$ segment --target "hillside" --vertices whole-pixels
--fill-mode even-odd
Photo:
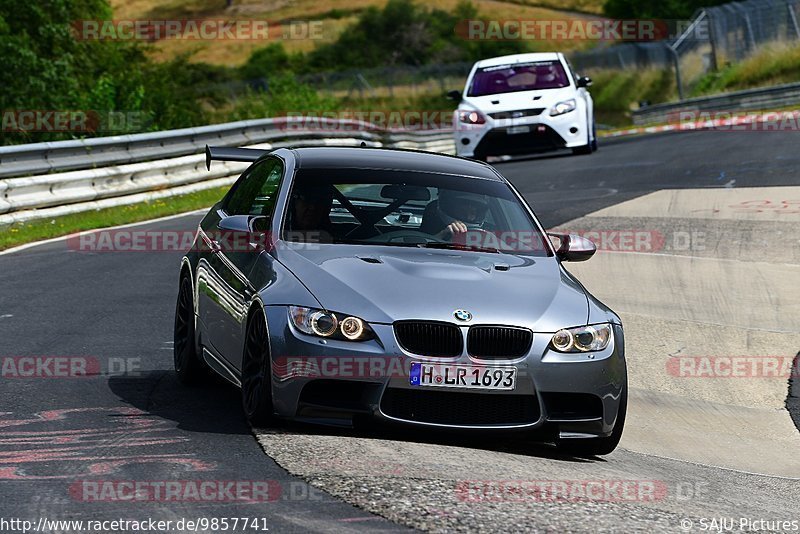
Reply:
[[[383,7],[387,0],[233,0],[233,5],[228,8],[225,0],[111,0],[115,20],[149,20],[210,18],[227,20],[236,19],[258,19],[273,22],[297,20],[319,20],[317,28],[322,28],[322,39],[294,39],[282,41],[287,51],[310,51],[317,43],[332,42],[350,24],[355,21],[359,13],[370,6]],[[563,20],[601,13],[602,0],[473,0],[483,18],[520,20],[525,19]],[[205,41],[166,40],[154,45],[153,58],[165,60],[188,53],[193,61],[218,65],[235,66],[243,64],[254,50],[265,46],[265,41],[227,40]],[[460,0],[438,0],[434,7],[447,10],[453,10]],[[584,48],[588,42],[560,43],[559,47]]]

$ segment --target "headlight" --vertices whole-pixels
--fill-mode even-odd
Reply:
[[[576,110],[576,99],[571,99],[569,100],[557,103],[552,109],[550,113],[551,116],[556,116],[564,114]]]
[[[473,110],[458,110],[458,114],[459,122],[467,124],[485,124],[486,120],[484,116],[479,111]]]
[[[363,341],[374,338],[374,333],[367,323],[360,318],[328,311],[294,306],[289,306],[289,315],[295,327],[303,333],[320,337],[354,341]]]
[[[567,353],[592,352],[603,350],[607,347],[613,336],[611,324],[600,324],[560,330],[554,334],[551,340],[550,347],[558,352]]]

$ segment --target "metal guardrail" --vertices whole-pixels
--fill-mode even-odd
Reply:
[[[127,204],[230,184],[247,165],[233,162],[215,163],[210,172],[205,169],[203,152],[206,144],[220,146],[249,146],[271,149],[287,146],[320,145],[357,145],[363,142],[371,146],[387,146],[453,153],[452,132],[414,131],[401,132],[381,131],[367,123],[356,121],[338,121],[336,128],[323,131],[296,128],[282,119],[264,119],[136,135],[0,147],[0,224],[5,224]]]
[[[370,132],[368,124],[357,121],[341,121],[341,131],[329,131],[324,133],[295,129],[284,119],[260,119],[149,133],[19,145],[0,147],[0,178],[117,165],[192,154],[201,152],[206,144],[222,146],[242,146],[282,140],[288,140],[351,137],[354,133],[346,129],[361,130],[358,136],[368,140],[380,141],[380,135]]]
[[[679,114],[683,112],[695,113],[712,112],[726,112],[782,109],[800,104],[800,83],[792,83],[773,87],[732,92],[713,96],[688,99],[673,103],[659,104],[645,107],[633,112],[633,120],[635,125],[642,125],[658,123],[676,122],[680,119]]]

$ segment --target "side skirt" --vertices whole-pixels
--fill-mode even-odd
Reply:
[[[241,381],[239,373],[228,364],[224,360],[213,353],[204,346],[202,350],[204,360],[209,367],[225,379],[237,387],[241,387]]]

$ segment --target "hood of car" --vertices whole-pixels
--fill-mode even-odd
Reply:
[[[502,324],[526,327],[538,332],[553,332],[563,327],[586,324],[588,316],[588,300],[583,288],[564,271],[553,257],[531,257],[500,254],[385,246],[369,247],[354,245],[312,245],[290,244],[275,252],[276,258],[297,276],[325,309],[358,316],[369,322],[382,323],[413,319],[460,323],[455,317],[455,310],[467,310],[473,318],[464,324]]]
[[[545,113],[557,103],[566,100],[576,97],[576,91],[572,86],[563,88],[533,91],[525,91],[474,97],[464,97],[463,102],[487,114],[504,111],[510,111],[540,108],[545,108]]]

